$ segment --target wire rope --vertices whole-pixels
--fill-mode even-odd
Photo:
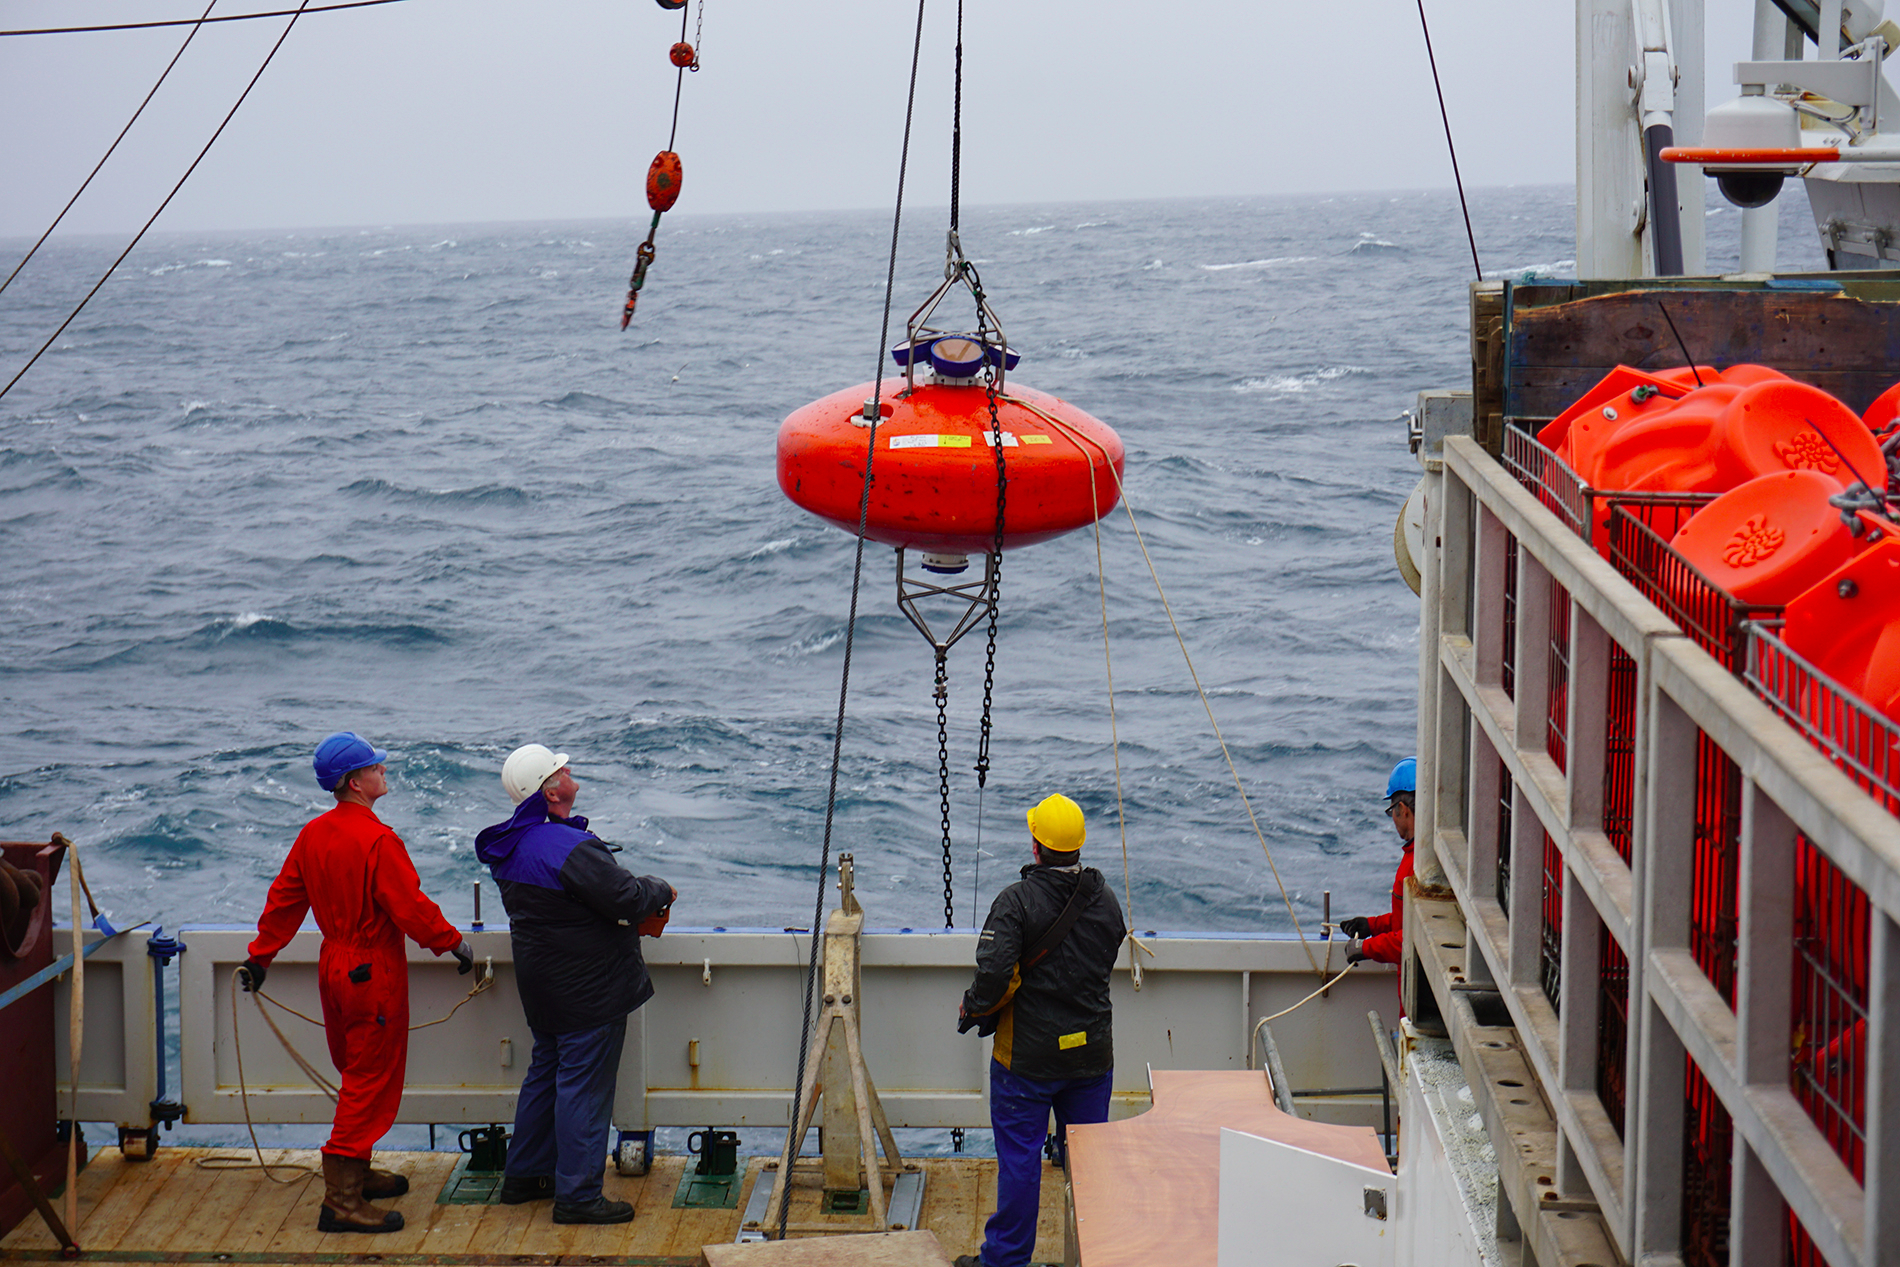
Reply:
[[[1102,455],[1106,468],[1115,482],[1119,496],[1185,662],[1257,839],[1262,848],[1297,936],[1315,973],[1323,972],[1307,938],[1245,789],[1185,642],[1133,511],[1120,476],[1102,445],[1027,400],[1005,396],[1006,400],[1024,407],[1056,428],[1081,450],[1088,444]],[[1089,465],[1093,479],[1093,459]]]
[[[802,1018],[801,1037],[789,1132],[801,1118],[804,1080],[815,1019],[813,1009],[835,810],[850,671],[864,557],[877,428],[881,415],[883,359],[888,341],[902,211],[924,23],[925,0],[919,0],[899,169],[881,329],[874,361],[873,394],[867,404],[868,437],[853,574],[830,771]],[[788,1140],[785,1181],[776,1217],[778,1239],[785,1240],[791,1188],[789,1168],[803,1140]]]
[[[209,0],[202,16],[198,19],[140,104],[92,170],[53,220],[0,285],[0,294],[4,292],[63,220],[99,173],[144,111],[208,18],[218,0]]]
[[[401,0],[346,0],[346,2],[307,6],[292,10],[264,11],[196,19],[180,19],[67,27],[0,30],[0,37],[94,33],[158,28],[283,17],[377,6],[401,2]]]
[[[1478,281],[1483,278],[1464,189],[1460,172],[1444,97],[1424,7],[1424,0],[1417,0],[1417,6],[1446,138],[1452,167],[1474,266]]]
[[[54,344],[136,247],[204,159],[256,85],[294,27],[308,0],[295,11],[238,98],[205,145],[156,210],[93,287],[47,340],[0,390],[0,398],[4,397]]]

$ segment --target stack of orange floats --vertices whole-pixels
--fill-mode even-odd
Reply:
[[[1900,722],[1900,527],[1870,498],[1845,496],[1868,484],[1877,496],[1888,493],[1888,462],[1879,433],[1892,430],[1900,410],[1900,383],[1880,396],[1861,417],[1828,393],[1761,366],[1738,365],[1722,371],[1688,367],[1652,374],[1620,365],[1538,435],[1589,487],[1630,492],[1720,494],[1683,524],[1670,545],[1706,579],[1744,604],[1786,607],[1785,642],[1824,673],[1889,717]],[[1597,504],[1598,532],[1607,545],[1607,507]]]

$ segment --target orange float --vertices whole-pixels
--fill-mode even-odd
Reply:
[[[1815,471],[1795,470],[1757,477],[1724,494],[1695,514],[1676,534],[1670,545],[1708,580],[1744,604],[1782,606],[1839,568],[1861,549],[1864,538],[1857,538],[1828,499],[1842,491],[1836,480]]]
[[[921,382],[906,392],[903,377],[883,380],[866,538],[888,545],[950,556],[992,552],[996,543],[997,477],[988,389],[975,379]],[[1116,506],[1125,447],[1111,428],[1061,399],[1011,382],[995,403],[1003,437],[1007,484],[1003,547],[1007,550],[1046,541],[1094,522]],[[796,409],[782,424],[777,439],[777,476],[782,491],[795,504],[853,535],[857,534],[870,427],[864,416],[873,385],[865,382]]]
[[[1787,604],[1783,638],[1787,645],[1848,691],[1895,722],[1900,720],[1900,536],[1894,536],[1889,524],[1887,535]],[[1851,717],[1836,716],[1831,714],[1816,719],[1833,739],[1844,742],[1854,737],[1836,731],[1854,723]]]
[[[683,169],[678,153],[669,150],[660,152],[651,163],[646,182],[646,191],[650,208],[657,213],[664,213],[672,208],[680,195],[683,178]]]
[[[1578,471],[1593,487],[1626,491],[1726,492],[1756,476],[1790,470],[1814,470],[1845,487],[1855,482],[1855,471],[1874,479],[1885,471],[1884,455],[1863,422],[1834,397],[1808,385],[1777,377],[1738,388],[1726,382],[1691,392],[1671,408],[1625,426],[1605,442],[1592,469]]]

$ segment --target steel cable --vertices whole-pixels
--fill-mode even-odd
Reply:
[[[156,210],[88,293],[39,349],[0,390],[0,397],[4,397],[37,362],[65,331],[139,243],[189,179],[217,141],[272,61],[308,4],[307,0],[290,17],[291,18],[238,98],[205,145]]]
[[[925,0],[919,0],[897,186],[881,329],[874,363],[873,394],[867,405],[869,429],[854,565],[819,868],[797,1069],[789,1132],[801,1118],[803,1089],[814,1023],[813,1002],[819,966],[819,954],[849,680],[865,546],[877,430],[880,417],[883,364],[890,323],[906,173],[921,50]],[[777,1214],[777,1239],[785,1239],[791,1190],[790,1166],[803,1140],[788,1140],[782,1196]]]
[[[144,111],[208,18],[217,0],[210,0],[200,18],[192,24],[192,28],[135,111],[95,166],[69,200],[4,281],[0,281],[0,293],[3,293],[63,220],[99,173]]]

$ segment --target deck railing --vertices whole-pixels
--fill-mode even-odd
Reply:
[[[1900,824],[1900,728],[1851,699],[1735,606],[1666,550],[1672,526],[1584,484],[1527,436],[1508,437],[1502,465],[1467,438],[1446,440],[1440,470],[1428,473],[1428,540],[1443,543],[1428,561],[1422,641],[1420,874],[1428,884],[1442,871],[1466,918],[1462,991],[1495,987],[1561,1134],[1549,1200],[1599,1214],[1626,1261],[1867,1267],[1900,1261]]]

